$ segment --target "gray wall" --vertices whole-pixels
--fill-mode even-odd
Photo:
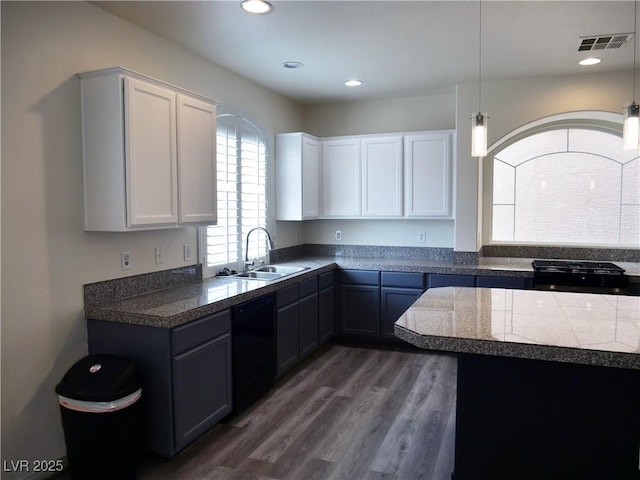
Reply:
[[[183,243],[191,244],[195,253],[197,234],[195,228],[131,233],[84,233],[83,218],[79,80],[75,73],[119,65],[203,94],[247,112],[269,133],[301,129],[304,109],[293,102],[210,63],[157,36],[121,20],[86,2],[2,2],[2,339],[2,460],[62,458],[65,450],[54,387],[67,369],[86,353],[86,329],[83,314],[82,284],[184,265],[181,251]],[[129,273],[120,270],[120,251],[132,251],[135,268]],[[153,248],[164,248],[164,265],[154,265]],[[25,474],[2,473],[2,479],[22,478]]]

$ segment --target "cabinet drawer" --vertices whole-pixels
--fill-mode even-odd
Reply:
[[[318,277],[313,278],[299,283],[299,298],[304,298],[318,292]]]
[[[322,289],[330,287],[334,285],[334,280],[335,276],[334,271],[330,271],[319,275],[319,289]]]
[[[443,274],[429,274],[429,288],[440,287],[453,286],[474,287],[475,285],[476,277],[472,275],[467,276],[463,275]]]
[[[476,280],[476,286],[479,287],[505,288],[522,289],[529,289],[533,288],[533,279],[522,277],[505,277],[483,276],[478,276]]]
[[[298,301],[298,285],[296,284],[282,289],[276,292],[276,307],[279,308],[292,303]]]
[[[203,318],[175,328],[172,331],[172,354],[176,355],[221,335],[231,331],[231,313],[229,309],[225,311],[209,316]]]
[[[376,271],[358,270],[342,270],[339,272],[340,278],[340,283],[345,284],[370,285],[379,285],[380,272]]]
[[[402,287],[424,289],[424,274],[420,273],[412,273],[390,272],[381,272],[381,285],[387,287]]]

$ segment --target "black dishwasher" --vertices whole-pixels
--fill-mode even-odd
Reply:
[[[233,414],[239,414],[269,390],[275,383],[276,368],[275,353],[275,295],[268,295],[242,304],[233,308],[232,323],[232,357],[233,379]]]

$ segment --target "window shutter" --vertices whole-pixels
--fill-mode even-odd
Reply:
[[[217,135],[218,215],[218,224],[206,227],[206,235],[205,276],[210,276],[225,267],[232,269],[243,268],[245,251],[244,241],[250,229],[259,226],[266,227],[266,175],[267,151],[265,141],[253,124],[236,115],[223,115],[218,117]],[[252,234],[250,241],[249,258],[264,257],[267,251],[266,237],[261,230]]]

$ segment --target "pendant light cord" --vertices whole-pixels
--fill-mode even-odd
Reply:
[[[479,0],[479,39],[478,43],[479,47],[478,77],[479,81],[478,109],[478,113],[482,113],[481,107],[481,103],[482,87],[481,82],[482,82],[481,78],[482,66],[482,0]],[[634,55],[634,61],[635,59],[635,53]],[[635,74],[635,67],[634,72]]]
[[[634,54],[633,63],[633,98],[632,100],[635,104],[636,94],[636,57],[637,35],[637,0],[634,0],[634,43],[633,56]]]

